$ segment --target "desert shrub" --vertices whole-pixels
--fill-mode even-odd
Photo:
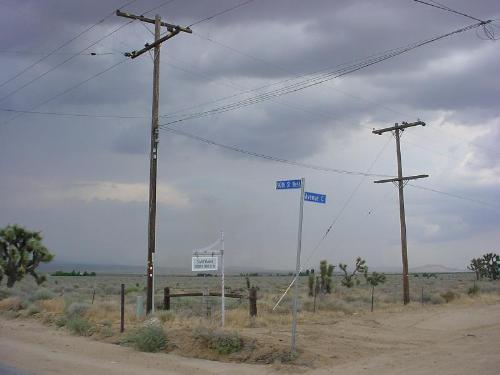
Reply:
[[[84,316],[87,312],[91,306],[87,303],[79,302],[72,302],[68,307],[66,311],[67,316],[70,317],[76,317],[76,316],[80,317]]]
[[[434,304],[442,304],[446,302],[444,298],[441,295],[437,294],[432,294],[430,300],[431,303]]]
[[[0,288],[0,300],[2,300],[7,298],[13,295],[13,294],[12,290],[5,288]]]
[[[143,352],[157,352],[165,349],[167,342],[167,338],[163,329],[160,325],[154,324],[150,324],[136,329],[125,335],[121,342],[122,345],[132,346],[136,349]]]
[[[54,322],[57,327],[61,327],[65,326],[67,322],[67,318],[64,316],[59,316]]]
[[[101,322],[101,325],[99,330],[99,334],[103,337],[111,337],[115,334],[114,333],[112,326],[112,322],[109,320],[105,320]]]
[[[33,301],[35,301],[51,299],[55,297],[55,294],[50,290],[45,288],[41,288],[37,290],[30,296],[30,300]]]
[[[448,303],[459,297],[458,295],[451,291],[448,291],[440,296]]]
[[[204,343],[210,348],[216,350],[220,354],[229,354],[234,353],[240,351],[243,345],[243,341],[242,340],[237,332],[231,332],[220,330],[215,330],[201,326],[198,326],[193,332],[194,337],[200,340]]]
[[[475,284],[473,286],[469,288],[467,292],[469,296],[474,296],[480,293],[480,287]]]
[[[27,311],[27,315],[31,316],[36,314],[40,313],[40,311],[39,307],[33,304],[29,306],[28,305]]]
[[[0,311],[18,311],[23,308],[22,307],[21,301],[19,297],[9,297],[0,301]]]
[[[137,286],[127,286],[129,287],[125,288],[125,294],[136,293],[140,292],[141,290],[141,288]]]
[[[175,319],[175,314],[171,311],[159,311],[154,315],[163,323],[164,323],[168,321],[171,321]]]
[[[71,333],[82,336],[90,336],[92,333],[92,326],[90,322],[80,316],[75,316],[73,317],[68,319],[66,323],[66,325],[70,331]]]

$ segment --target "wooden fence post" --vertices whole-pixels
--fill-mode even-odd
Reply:
[[[121,315],[120,324],[120,332],[123,333],[124,331],[124,316],[125,298],[125,284],[121,284],[121,302],[120,317]]]
[[[250,316],[253,317],[257,316],[257,288],[253,287],[249,289],[249,308]]]
[[[165,287],[164,290],[164,295],[163,306],[164,310],[170,310],[170,291],[169,287]]]

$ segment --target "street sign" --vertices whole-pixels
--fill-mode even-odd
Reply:
[[[305,192],[304,196],[304,200],[312,202],[325,204],[326,202],[326,195],[308,192]]]
[[[216,271],[218,268],[217,256],[193,256],[192,259],[192,271],[196,272],[203,271]]]
[[[284,189],[300,189],[302,184],[300,179],[296,180],[291,180],[277,181],[276,184],[276,188],[277,190]]]

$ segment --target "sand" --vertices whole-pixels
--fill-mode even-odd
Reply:
[[[400,312],[379,312],[299,325],[298,344],[302,352],[297,366],[276,363],[269,365],[227,363],[182,357],[177,354],[150,354],[137,352],[132,349],[96,341],[91,338],[71,336],[65,330],[45,326],[34,320],[8,319],[0,318],[0,363],[38,374],[90,374],[94,375],[135,374],[271,374],[275,373],[340,374],[404,374],[408,375],[427,374],[453,375],[482,373],[481,375],[500,374],[500,304],[471,306],[451,304],[443,306],[404,310]],[[289,333],[285,330],[262,329],[257,329],[253,334],[276,338],[285,345],[289,339]]]

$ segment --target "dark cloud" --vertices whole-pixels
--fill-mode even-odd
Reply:
[[[414,265],[440,262],[459,267],[477,252],[469,246],[472,239],[488,246],[499,239],[490,233],[498,226],[498,152],[499,98],[498,42],[482,41],[473,30],[424,47],[328,83],[234,111],[174,124],[187,132],[255,152],[341,169],[366,170],[375,161],[374,171],[395,174],[395,150],[389,134],[375,138],[370,129],[402,121],[426,120],[428,127],[409,130],[403,138],[404,173],[429,173],[432,177],[419,184],[490,203],[492,207],[428,191],[407,188],[408,230],[412,243]],[[147,54],[121,65],[47,103],[39,105],[124,59],[121,53],[142,47],[153,38],[143,26],[132,22],[87,51],[113,53],[100,56],[80,55],[0,102],[0,108],[33,109],[41,111],[141,116],[137,119],[23,115],[5,124],[14,114],[0,111],[1,194],[0,225],[16,222],[44,231],[47,242],[61,260],[140,264],[144,260],[147,203],[103,198],[99,188],[116,185],[134,196],[148,181],[152,62]],[[475,21],[408,1],[340,1],[258,0],[194,27],[195,35],[181,34],[162,46],[160,114],[171,116],[209,110],[289,84],[299,75],[334,70],[341,64],[460,28]],[[359,183],[361,177],[320,173],[249,157],[164,131],[160,133],[159,181],[186,205],[159,204],[158,237],[162,250],[158,258],[179,266],[187,263],[191,249],[205,244],[222,229],[226,230],[229,264],[278,268],[293,267],[298,205],[295,192],[275,192],[274,180],[305,176],[311,190],[327,193],[329,202],[324,208],[307,204],[304,231],[304,251],[307,255]],[[4,20],[0,36],[1,84],[47,53],[111,13],[125,1],[77,1],[4,1],[0,5]],[[312,263],[324,257],[347,261],[359,254],[380,265],[399,265],[399,240],[396,192],[391,186],[373,186],[371,177],[366,179]],[[0,99],[128,21],[111,15],[99,25],[13,81],[0,88]],[[167,21],[186,25],[234,5],[234,0],[211,1],[173,1],[158,10]],[[454,1],[453,7],[481,18],[498,18],[500,9],[496,0],[470,1]],[[140,14],[165,2],[159,0],[140,0],[124,9]],[[289,81],[241,95],[235,94],[285,80]],[[161,124],[180,117],[162,117]]]

